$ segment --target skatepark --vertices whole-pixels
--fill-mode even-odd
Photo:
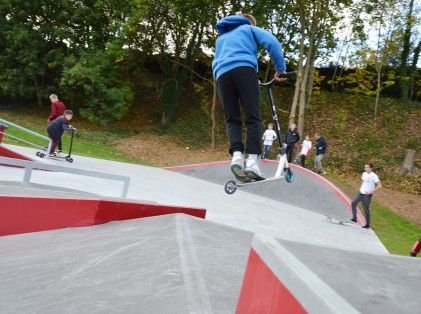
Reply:
[[[233,195],[225,194],[223,186],[225,181],[231,178],[228,161],[164,168],[157,168],[85,157],[75,155],[72,165],[59,160],[35,157],[36,149],[1,144],[0,171],[0,279],[4,286],[0,294],[0,313],[115,312],[140,313],[413,313],[419,310],[418,292],[421,285],[421,265],[420,260],[389,254],[372,229],[363,229],[364,217],[359,213],[358,225],[336,222],[350,217],[350,201],[346,195],[326,179],[301,167],[293,166],[295,181],[289,184],[284,180],[269,181],[243,187]],[[276,171],[277,161],[262,161],[263,170],[268,176]]]

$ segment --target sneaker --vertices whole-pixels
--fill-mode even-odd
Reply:
[[[258,163],[256,159],[251,159],[249,158],[246,163],[245,169],[244,172],[250,179],[258,181],[263,180],[265,180],[265,176],[264,175],[261,171],[258,165]]]
[[[58,149],[58,153],[62,153],[63,152],[62,149]]]
[[[57,156],[56,153],[51,153],[47,156],[52,157],[56,157]]]
[[[357,219],[355,218],[350,219],[351,222],[357,223]]]
[[[368,224],[365,225],[361,228],[369,229],[370,227],[370,225]]]
[[[326,175],[328,173],[325,171],[318,173],[321,175]]]
[[[245,174],[244,169],[244,156],[242,153],[238,152],[234,152],[234,155],[232,159],[230,167],[231,171],[238,180],[242,182],[249,182],[251,181],[249,177]]]

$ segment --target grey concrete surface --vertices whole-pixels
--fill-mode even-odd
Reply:
[[[32,196],[71,197],[93,197],[98,196],[97,194],[61,187],[56,187],[48,185],[29,183],[31,184],[26,184],[21,182],[11,181],[0,181],[0,195],[11,195],[28,196]]]
[[[403,313],[421,313],[421,259],[392,255],[388,256],[355,252],[282,240],[280,240],[281,244],[318,276],[358,310],[362,313],[388,313],[392,314]]]
[[[263,182],[243,187],[242,190],[246,192],[309,210],[320,213],[324,213],[341,220],[350,218],[350,213],[347,205],[327,186],[320,181],[302,171],[297,169],[292,169],[295,176],[295,181],[289,184],[284,180]],[[233,176],[229,169],[229,165],[217,165],[219,166],[201,167],[183,170],[173,170],[180,173],[211,182],[222,185],[228,180],[233,180]],[[265,162],[261,164],[261,168],[267,178],[271,177],[276,173],[277,164]]]
[[[224,192],[223,184],[218,184],[162,169],[99,159],[83,157],[75,155],[73,164],[67,164],[52,160],[39,160],[44,162],[59,163],[68,167],[74,167],[114,173],[131,176],[131,183],[128,198],[157,202],[163,204],[199,207],[208,209],[206,219],[244,230],[277,238],[333,247],[346,247],[351,250],[389,254],[372,230],[363,229],[357,226],[342,226],[328,222],[326,217],[316,212],[243,191],[239,191],[233,195],[228,195]],[[32,182],[74,189],[96,194],[106,197],[118,197],[122,187],[113,182],[94,178],[85,178],[65,173],[58,173],[39,171],[34,171]],[[24,172],[20,169],[0,166],[0,180],[20,180]],[[34,157],[34,150],[16,146],[12,149]]]
[[[240,290],[250,248],[252,233],[181,214],[163,216],[117,222],[82,228],[72,228],[27,234],[0,237],[0,313],[195,313],[234,313]]]

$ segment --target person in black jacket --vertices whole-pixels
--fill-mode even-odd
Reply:
[[[67,132],[75,131],[76,129],[72,127],[69,123],[73,116],[73,112],[70,110],[66,110],[63,115],[50,122],[47,128],[47,132],[49,136],[49,137],[52,141],[52,144],[51,149],[49,153],[50,155],[54,155],[55,154],[55,150],[61,140],[62,134],[63,136],[64,131],[69,131]]]
[[[326,174],[326,173],[323,167],[322,162],[323,159],[327,149],[327,143],[324,137],[321,136],[319,132],[315,134],[316,144],[316,155],[314,159],[314,167],[313,171],[318,173],[321,174]]]
[[[294,146],[300,139],[300,137],[297,129],[296,124],[292,123],[288,129],[286,133],[286,152],[289,163],[293,162],[292,161]]]

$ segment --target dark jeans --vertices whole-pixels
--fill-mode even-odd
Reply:
[[[357,204],[362,201],[363,207],[365,212],[366,224],[370,225],[370,206],[372,195],[373,194],[364,194],[358,193],[356,197],[354,199],[351,204],[352,206],[352,210],[353,218],[357,220]]]
[[[58,143],[58,150],[61,151],[62,151],[62,140],[60,139]]]
[[[287,159],[290,164],[292,161],[293,156],[294,144],[291,144],[287,143],[286,149]]]
[[[299,157],[301,157],[300,163],[302,167],[306,167],[305,166],[306,155],[303,154]]]
[[[264,145],[263,148],[263,159],[268,159],[269,153],[271,149],[271,145]]]
[[[257,74],[255,69],[251,67],[237,67],[225,73],[218,78],[217,82],[219,98],[223,106],[226,119],[227,132],[230,142],[230,154],[236,151],[245,152],[249,154],[261,154],[261,121],[259,100],[260,102],[258,79]],[[246,147],[244,148],[242,136],[242,121],[240,109],[240,102],[245,112],[245,122],[247,129]]]
[[[52,139],[52,143],[50,152],[49,153],[49,154],[53,154],[55,151],[60,142],[60,139],[56,140]]]

